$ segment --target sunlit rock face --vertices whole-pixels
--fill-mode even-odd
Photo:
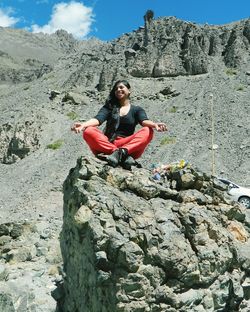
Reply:
[[[154,182],[150,171],[136,168],[129,172],[121,168],[111,168],[104,163],[90,158],[79,158],[76,167],[71,170],[64,184],[64,221],[60,239],[65,271],[64,284],[59,286],[58,306],[63,312],[86,311],[199,311],[248,311],[248,288],[249,258],[246,253],[249,248],[249,221],[243,209],[237,204],[230,201],[219,182],[191,167],[179,171],[167,181]]]

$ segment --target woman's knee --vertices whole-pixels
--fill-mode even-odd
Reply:
[[[155,131],[151,128],[149,127],[144,127],[140,129],[144,136],[148,138],[150,140],[152,140],[154,132]]]
[[[89,139],[87,138],[94,136],[98,129],[95,127],[90,127],[92,126],[88,127],[83,131],[83,136],[84,140]]]

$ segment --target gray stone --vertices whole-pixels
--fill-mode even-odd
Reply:
[[[194,183],[183,184],[183,190],[175,191],[178,195],[175,199],[162,198],[160,191],[150,192],[165,185],[150,180],[150,173],[134,171],[129,173],[111,168],[103,168],[96,163],[97,172],[94,176],[82,175],[81,185],[75,178],[86,164],[95,164],[95,159],[80,158],[76,168],[71,171],[64,184],[65,197],[64,206],[65,219],[61,235],[63,260],[67,262],[64,268],[66,276],[63,283],[65,297],[58,299],[58,306],[68,310],[75,306],[79,309],[87,304],[87,309],[94,305],[96,311],[101,311],[104,301],[106,310],[129,311],[163,311],[167,306],[170,311],[214,311],[228,308],[233,309],[248,296],[247,279],[243,285],[242,278],[246,273],[247,259],[241,253],[239,236],[234,236],[232,230],[236,227],[244,231],[244,218],[240,218],[240,212],[235,213],[239,221],[231,220],[234,207],[224,203],[223,196],[216,205],[206,202],[206,187],[196,191]],[[84,227],[79,227],[75,220],[75,213],[81,206],[83,197],[79,194],[84,194],[84,211],[91,211],[91,217]],[[101,196],[101,202],[92,203],[94,197],[108,193],[108,197]],[[89,295],[87,303],[83,300],[82,293]],[[179,196],[188,199],[179,204]],[[150,191],[139,191],[148,185]],[[249,240],[246,233],[244,249]],[[239,268],[232,271],[232,263]],[[208,180],[208,187],[212,186],[212,181]],[[98,292],[104,286],[106,291]],[[96,193],[100,186],[102,190]],[[87,279],[87,283],[80,282]],[[186,190],[189,184],[190,189]]]
[[[70,92],[66,93],[62,99],[62,102],[66,102],[70,101],[72,104],[79,105],[85,105],[89,102],[88,98],[84,95],[78,94],[74,92]]]

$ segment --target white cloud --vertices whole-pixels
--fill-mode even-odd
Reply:
[[[18,19],[11,16],[12,11],[13,13],[12,9],[8,8],[9,9],[0,9],[0,26],[3,27],[9,27],[13,26],[19,21]]]
[[[54,6],[50,21],[45,25],[41,27],[35,24],[31,26],[33,32],[42,32],[50,34],[60,29],[63,29],[72,34],[74,37],[83,39],[87,36],[91,29],[91,25],[93,21],[93,9],[84,5],[83,3],[74,1],[67,3],[63,2],[59,3]]]

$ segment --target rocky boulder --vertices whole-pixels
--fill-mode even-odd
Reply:
[[[64,220],[60,239],[63,259],[65,276],[63,284],[59,285],[54,295],[58,302],[58,310],[74,312],[79,311],[137,311],[179,311],[249,311],[249,252],[250,248],[249,231],[249,215],[247,210],[230,200],[217,180],[192,168],[184,168],[165,180],[156,181],[152,179],[152,174],[149,170],[134,168],[132,172],[117,168],[111,168],[101,161],[82,157],[78,159],[76,167],[71,170],[64,184]]]

